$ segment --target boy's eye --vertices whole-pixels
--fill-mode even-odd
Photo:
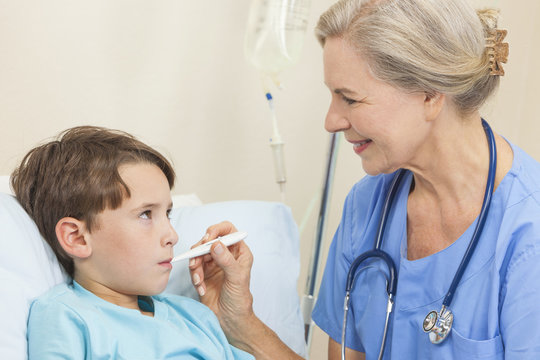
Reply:
[[[168,209],[166,213],[168,219],[170,220],[171,218],[171,213],[172,209]]]
[[[147,219],[151,219],[151,210],[147,210],[143,212],[139,215],[140,218]]]

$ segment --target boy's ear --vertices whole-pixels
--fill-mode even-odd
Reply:
[[[57,239],[64,250],[70,255],[77,258],[86,258],[90,256],[92,252],[92,249],[85,236],[87,231],[84,222],[71,217],[65,217],[58,221],[55,228]]]

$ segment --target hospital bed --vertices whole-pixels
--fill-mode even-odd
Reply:
[[[297,283],[299,272],[299,235],[289,208],[280,203],[253,201],[234,201],[204,204],[194,195],[178,195],[173,197],[174,208],[171,214],[171,221],[179,236],[179,241],[175,248],[175,255],[185,252],[200,239],[209,225],[225,220],[233,222],[239,230],[248,231],[246,242],[254,255],[251,284],[254,302],[254,311],[260,319],[275,331],[281,339],[299,354],[305,356],[304,330],[297,291]],[[51,249],[41,237],[34,223],[10,193],[7,176],[0,176],[0,299],[0,358],[13,360],[26,359],[26,324],[29,307],[33,299],[66,279]],[[174,265],[166,291],[197,299],[197,294],[191,285],[186,261]]]

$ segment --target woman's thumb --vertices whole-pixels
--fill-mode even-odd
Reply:
[[[211,255],[214,261],[221,269],[227,273],[230,267],[234,265],[235,261],[234,257],[230,251],[219,241],[212,246],[211,251]]]

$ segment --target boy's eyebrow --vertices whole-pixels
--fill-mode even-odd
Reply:
[[[155,208],[160,206],[160,204],[158,203],[143,203],[143,204],[137,207],[136,210],[142,209],[145,208]],[[172,209],[173,205],[173,204],[172,200],[168,205],[167,209]]]

